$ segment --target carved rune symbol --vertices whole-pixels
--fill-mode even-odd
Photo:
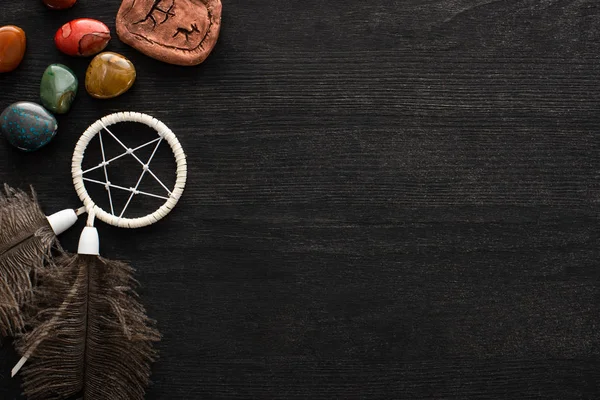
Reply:
[[[196,24],[192,24],[191,26],[192,30],[180,27],[177,28],[177,32],[173,35],[174,38],[178,36],[180,34],[184,34],[186,38],[186,42],[190,41],[189,40],[189,36],[195,32],[200,32]]]
[[[154,3],[145,18],[141,20],[134,23],[135,24],[146,22],[147,20],[151,20],[153,24],[153,29],[156,28],[156,25],[165,23],[171,16],[175,16],[173,9],[175,4],[175,0],[170,0],[171,3],[166,10],[162,7],[160,7],[162,3],[166,2],[163,0],[154,0]],[[158,22],[155,15],[156,12],[162,13],[164,15],[164,19],[162,21]]]

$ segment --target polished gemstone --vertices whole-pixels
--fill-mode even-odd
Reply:
[[[34,151],[40,149],[51,141],[56,134],[58,127],[57,121],[48,111],[38,104],[29,102],[19,102],[11,105],[4,110],[0,116],[0,131],[2,135],[10,144],[19,149],[25,151]]]
[[[45,71],[42,77],[40,88],[40,94],[42,105],[53,113],[63,114],[68,112],[75,99],[78,87],[78,80],[72,70],[61,64],[51,64]]]
[[[87,18],[82,18],[68,22],[57,30],[55,37],[55,44],[60,51],[68,55],[75,56],[92,56],[104,50],[111,38],[110,31],[108,27],[100,21]]]
[[[96,56],[91,62],[86,73],[86,89],[91,96],[101,99],[108,99],[116,97],[124,93],[130,89],[135,81],[136,77],[136,71],[133,63],[123,56],[117,53],[109,52],[105,52]]]
[[[24,31],[20,27],[9,25],[7,26],[0,27],[0,72],[10,72],[17,68],[23,59],[26,48],[26,36]]]
[[[149,56],[167,63],[188,66],[198,65],[206,59],[216,45],[219,35],[221,23],[222,5],[221,0],[123,0],[116,21],[116,28],[117,34],[122,41]]]
[[[70,8],[76,4],[77,0],[42,0],[45,5],[49,8],[51,9],[62,10]]]

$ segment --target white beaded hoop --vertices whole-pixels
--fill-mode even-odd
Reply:
[[[185,154],[175,134],[162,122],[148,115],[135,112],[118,112],[104,117],[92,124],[83,134],[76,145],[72,161],[72,174],[74,186],[77,193],[87,211],[103,222],[121,228],[138,228],[150,225],[165,217],[175,206],[183,193],[187,178],[187,164]],[[110,197],[110,188],[117,188],[131,192],[130,200],[136,194],[145,194],[151,196],[164,198],[139,191],[135,188],[124,188],[111,184],[108,178],[106,167],[110,162],[104,159],[104,148],[101,140],[103,158],[103,162],[92,169],[104,168],[106,179],[106,183],[83,178],[86,171],[82,171],[82,164],[86,148],[93,138],[104,130],[110,134],[126,150],[125,154],[129,154],[142,164],[144,170],[141,179],[146,171],[153,174],[149,168],[148,164],[144,164],[134,153],[135,149],[128,148],[114,136],[107,127],[121,122],[135,122],[144,124],[157,131],[159,138],[146,144],[157,142],[156,149],[162,140],[166,141],[172,149],[176,163],[176,180],[173,190],[167,190],[169,195],[164,204],[158,209],[145,217],[133,218],[126,218],[114,214],[114,209],[111,214],[95,204],[89,195],[85,186],[85,180],[105,184]]]

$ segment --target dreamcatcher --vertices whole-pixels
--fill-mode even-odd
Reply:
[[[0,270],[3,279],[0,283],[0,326],[2,334],[16,336],[15,345],[22,357],[13,370],[13,376],[20,372],[23,377],[24,393],[31,399],[65,399],[77,395],[87,399],[143,399],[150,374],[150,366],[157,356],[152,344],[161,338],[152,319],[148,318],[134,291],[136,285],[131,267],[124,263],[100,257],[99,236],[94,224],[96,220],[121,228],[138,228],[150,225],[165,217],[177,203],[184,190],[187,176],[186,157],[176,136],[165,124],[145,114],[128,112],[109,115],[91,125],[77,142],[72,161],[72,173],[75,189],[83,204],[81,209],[67,210],[47,218],[43,215],[34,194],[30,195],[7,187],[7,194],[0,199]],[[135,148],[128,147],[112,131],[112,126],[122,122],[143,123],[158,133],[156,138]],[[151,169],[150,165],[163,141],[169,145],[175,158],[176,178],[173,188],[168,188]],[[129,188],[109,181],[111,164],[123,157],[130,157],[138,162],[141,172],[136,184]],[[87,223],[81,235],[77,254],[69,254],[60,247],[55,236],[71,226],[84,211],[88,214]],[[165,200],[155,212],[143,217],[127,218],[125,214],[137,195]],[[98,165],[84,170],[82,165],[88,144],[97,136],[100,145],[102,160]],[[110,210],[106,211],[92,200],[85,185],[103,185],[106,191]],[[152,177],[165,192],[157,194],[139,190],[144,177]],[[105,150],[105,140],[115,140],[123,151],[121,155],[108,159]],[[117,210],[113,199],[115,190],[128,192],[127,200],[122,210]],[[151,146],[153,151],[145,162],[135,152]],[[104,181],[89,177],[93,171],[103,171]]]

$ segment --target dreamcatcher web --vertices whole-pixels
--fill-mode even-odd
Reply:
[[[88,212],[93,209],[98,218],[112,225],[131,228],[144,226],[154,223],[170,212],[178,201],[184,189],[187,177],[187,166],[185,154],[179,142],[173,132],[160,121],[148,115],[131,112],[127,112],[108,115],[90,126],[80,139],[76,147],[73,157],[72,170],[75,187]],[[158,133],[158,137],[153,138],[135,147],[129,147],[108,127],[119,122],[135,122],[142,123],[152,128]],[[175,158],[176,166],[176,179],[174,187],[170,189],[155,173],[150,166],[152,161],[161,157],[156,157],[163,142],[167,142],[171,149]],[[109,168],[116,161],[125,157],[132,159],[142,168],[134,186],[114,184],[110,179],[112,174]],[[164,200],[164,204],[154,212],[143,217],[135,218],[128,218],[124,217],[136,195],[146,196],[152,198]],[[98,136],[101,162],[85,170],[81,169],[85,151],[91,140],[94,136]],[[110,213],[103,210],[91,199],[85,187],[85,183],[103,186],[107,194],[110,207]],[[115,191],[130,193],[121,211],[116,209],[115,202]],[[147,176],[151,177],[158,184],[155,189],[141,190],[142,181]],[[117,143],[120,154],[110,158],[107,157],[107,144],[113,144],[106,141]],[[141,159],[142,148],[151,152],[146,161]],[[91,176],[92,171],[96,174]]]
[[[98,131],[98,136],[101,150],[102,162],[97,165],[82,172],[82,175],[96,170],[102,168],[104,173],[105,178],[104,182],[83,176],[83,180],[87,182],[103,185],[107,192],[112,215],[116,215],[114,206],[111,189],[116,189],[129,192],[131,193],[124,207],[118,216],[122,218],[135,195],[143,195],[164,200],[168,200],[172,193],[150,168],[150,164],[154,158],[164,138],[160,137],[154,139],[134,148],[127,147],[115,134],[102,123],[102,128],[126,151],[108,160],[106,158],[102,131]],[[128,155],[134,158],[142,166],[142,171],[134,187],[127,188],[110,182],[108,168],[110,164],[119,159]],[[165,189],[167,196],[164,196],[139,190],[139,187],[144,177],[147,173],[155,179],[157,183]],[[134,152],[153,144],[155,144],[153,151],[147,162],[144,163]]]

